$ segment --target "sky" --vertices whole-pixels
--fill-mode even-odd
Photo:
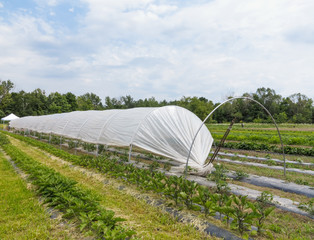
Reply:
[[[14,91],[23,90],[27,92],[40,88],[48,93],[57,91],[61,93],[71,92],[78,96],[91,91],[104,100],[106,96],[115,97],[130,95],[135,99],[154,97],[158,100],[172,100],[187,96],[205,97],[215,102],[223,101],[228,96],[239,96],[246,92],[252,93],[261,87],[268,87],[285,97],[295,93],[301,93],[310,98],[314,98],[314,0],[192,0],[21,0],[0,0],[0,80],[11,80],[15,85]]]

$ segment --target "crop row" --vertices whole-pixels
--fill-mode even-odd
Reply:
[[[233,149],[251,150],[256,151],[266,151],[271,152],[282,153],[282,148],[274,145],[272,145],[265,143],[244,142],[225,142],[223,147]],[[298,147],[284,146],[284,150],[285,154],[301,155],[310,156],[314,156],[314,148],[306,148]],[[220,142],[215,142],[216,145],[220,144],[218,143]]]
[[[265,219],[275,207],[269,207],[271,197],[263,192],[260,198],[261,200],[254,203],[250,202],[246,196],[236,196],[229,193],[226,181],[219,176],[219,171],[216,171],[218,177],[215,180],[217,185],[217,189],[211,190],[192,181],[187,180],[183,177],[171,176],[166,176],[163,172],[156,171],[155,166],[148,169],[141,169],[112,157],[106,155],[98,157],[86,156],[75,156],[54,147],[46,143],[40,142],[33,139],[27,138],[17,135],[13,136],[30,144],[38,147],[54,155],[58,156],[75,164],[85,167],[96,169],[101,172],[136,185],[142,189],[157,192],[171,200],[177,205],[185,205],[188,209],[199,210],[203,208],[205,215],[215,215],[216,211],[220,213],[220,216],[224,216],[227,226],[238,229],[242,236],[247,236],[251,224],[256,224],[259,234],[263,229]]]
[[[261,134],[278,135],[278,131],[274,128],[273,130],[257,129],[237,128],[235,128],[233,127],[231,132],[233,133],[246,134]],[[310,131],[294,131],[291,127],[291,130],[280,130],[279,128],[281,136],[282,135],[291,136],[303,137],[306,136],[311,136],[313,132],[314,131],[308,130]],[[225,126],[222,128],[214,128],[211,126],[208,127],[211,132],[225,132],[227,128],[227,126]]]
[[[74,219],[79,223],[80,231],[91,231],[100,239],[124,239],[135,234],[133,230],[123,228],[123,227],[116,224],[125,220],[118,217],[114,217],[115,213],[111,210],[107,210],[100,205],[96,197],[91,193],[76,186],[77,182],[74,181],[67,178],[50,168],[39,163],[14,146],[10,144],[4,135],[0,133],[0,144],[5,151],[11,158],[17,166],[29,175],[29,178],[36,187],[36,191],[39,195],[44,197],[45,201],[48,205],[63,212],[63,217],[69,219]]]
[[[271,144],[278,144],[280,143],[280,139],[278,135],[278,134],[273,135],[271,134],[259,134],[253,133],[255,134],[251,134],[231,133],[233,134],[229,134],[227,139],[229,140],[240,141],[252,141],[265,142]],[[301,137],[285,136],[283,134],[282,139],[283,143],[287,145],[299,145],[314,146],[314,137],[312,136]],[[213,138],[216,139],[220,139],[223,137],[224,133],[212,133]]]

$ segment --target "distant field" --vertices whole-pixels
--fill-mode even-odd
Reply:
[[[280,144],[280,139],[277,130],[273,124],[267,124],[245,123],[243,127],[239,123],[233,125],[232,129],[229,134],[226,142],[230,141],[241,142],[249,142],[269,144],[271,145],[274,144]],[[287,145],[302,147],[314,147],[314,124],[281,124],[277,127],[279,127],[280,133],[284,144]],[[229,125],[230,124],[207,124],[207,126],[216,141],[221,139]]]

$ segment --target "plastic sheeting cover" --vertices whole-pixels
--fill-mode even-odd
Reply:
[[[138,147],[170,158],[181,163],[186,163],[189,150],[193,139],[202,122],[195,114],[183,108],[176,106],[166,106],[158,108],[138,108],[119,110],[91,111],[78,111],[67,113],[39,116],[33,116],[25,117],[11,121],[10,126],[17,129],[25,129],[45,133],[50,133],[91,143],[119,146],[128,146],[131,144]],[[196,139],[190,155],[189,166],[203,167],[209,153],[213,140],[211,135],[206,126],[203,125]]]

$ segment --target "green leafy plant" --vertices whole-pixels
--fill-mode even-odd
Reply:
[[[149,169],[151,172],[156,170],[156,169],[160,167],[160,164],[158,162],[154,161],[152,161],[154,162],[149,165]]]
[[[295,181],[294,182],[301,185],[309,185],[309,182],[306,181],[302,179],[295,179]]]
[[[163,168],[167,171],[169,171],[171,168],[171,164],[169,162],[165,162],[167,163],[164,163]]]
[[[219,213],[224,215],[224,220],[225,220],[228,227],[229,227],[230,223],[230,219],[234,211],[234,208],[232,206],[232,197],[231,199],[228,195],[224,195],[223,204],[220,206],[216,206],[216,209]],[[221,214],[220,217],[221,219]]]
[[[216,184],[216,189],[217,193],[222,194],[229,192],[230,189],[226,180],[227,180],[227,176],[226,174],[228,171],[224,166],[219,164],[215,164],[215,171],[210,175],[209,176],[210,180],[214,180]]]
[[[256,225],[258,229],[257,232],[260,234],[262,232],[264,225],[264,223],[266,219],[269,215],[275,208],[274,206],[269,206],[272,204],[273,196],[272,194],[266,191],[263,191],[259,197],[258,196],[254,205],[252,205],[252,208],[255,213],[257,213],[256,220],[257,218]]]
[[[180,184],[183,178],[182,176],[180,177],[175,176],[171,176],[165,179],[166,180],[165,195],[173,199],[174,200],[176,205],[178,205],[179,195],[181,191],[180,186]]]
[[[236,197],[238,196],[233,196],[233,201],[234,205],[233,206],[233,210],[231,213],[234,218],[234,220],[231,224],[231,226],[237,228],[240,233],[242,237],[244,235],[245,238],[248,238],[248,234],[245,232],[249,230],[254,218],[258,217],[257,216],[256,212],[250,211],[253,205],[247,200],[247,196],[242,196]]]
[[[235,175],[235,179],[237,180],[241,180],[245,178],[249,177],[249,175],[243,171],[241,170],[239,170],[234,173]]]
[[[265,162],[265,163],[270,166],[276,165],[276,162],[274,160],[270,159]]]
[[[189,210],[193,208],[193,196],[194,196],[196,192],[197,184],[196,182],[187,180],[183,178],[182,178],[180,182],[180,192],[179,196]]]
[[[265,158],[270,159],[271,159],[271,158],[270,154],[266,154],[265,157]]]
[[[206,186],[199,185],[197,188],[198,196],[197,195],[194,199],[194,201],[204,207],[204,212],[205,216],[212,215],[210,216],[214,216],[216,211],[216,204],[211,198],[212,193],[210,191]]]
[[[313,198],[307,202],[300,203],[298,207],[299,208],[307,212],[311,215],[313,216],[314,214],[314,200]]]
[[[76,142],[76,141],[69,140],[68,142],[68,146],[70,150],[71,149],[75,148],[77,143]]]

